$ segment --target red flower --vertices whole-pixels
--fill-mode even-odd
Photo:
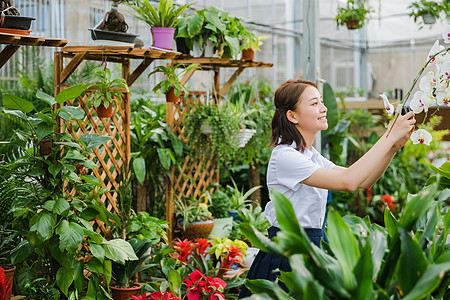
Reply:
[[[189,279],[184,280],[184,282],[188,288],[188,292],[187,296],[188,300],[192,300],[207,299],[211,300],[220,299],[225,299],[222,293],[224,288],[225,288],[226,284],[222,279],[218,278],[206,277],[200,270],[196,270],[189,275]],[[206,295],[206,298],[202,297]]]
[[[381,200],[387,204],[390,211],[393,211],[396,207],[396,205],[392,203],[396,201],[394,198],[393,200],[391,196],[386,194],[382,196]]]
[[[183,262],[187,262],[186,261],[188,257],[192,252],[192,250],[191,249],[195,247],[189,240],[185,239],[182,242],[179,238],[178,240],[174,242],[174,246],[173,248],[179,253],[179,257],[174,257]]]
[[[216,275],[221,276],[230,268],[233,263],[240,262],[242,261],[242,257],[243,253],[241,249],[237,246],[231,245],[231,247],[227,248],[226,247],[227,251],[221,261],[221,268],[218,273],[219,274]]]
[[[173,295],[170,290],[166,290],[164,294],[160,293],[162,292],[157,291],[150,294],[148,295],[152,298],[146,298],[144,299],[155,300],[181,300],[180,298]]]
[[[195,239],[195,240],[197,243],[196,247],[197,249],[198,254],[200,254],[204,256],[205,254],[206,249],[210,246],[211,246],[210,242],[206,239],[202,239],[198,238],[200,239]]]

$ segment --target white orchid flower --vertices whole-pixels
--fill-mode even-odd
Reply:
[[[434,104],[435,102],[434,98],[431,98],[430,95],[432,96],[432,92],[431,90],[427,90],[425,91],[417,91],[414,95],[412,101],[411,99],[410,107],[415,114],[421,113],[423,110],[428,111],[428,108]]]
[[[410,139],[412,140],[413,144],[421,144],[430,145],[430,143],[432,140],[432,136],[430,133],[423,129],[419,129],[417,130],[411,134]]]
[[[447,24],[442,33],[442,37],[443,37],[445,43],[450,43],[450,25]]]
[[[426,74],[426,75],[422,77],[419,83],[420,90],[425,91],[431,89],[435,87],[437,82],[437,78],[435,76],[434,72],[431,71]]]
[[[440,45],[438,40],[436,40],[436,41],[430,50],[428,55],[427,57],[427,61],[434,55],[439,52],[443,50],[444,48],[444,47]],[[440,63],[443,59],[442,55],[438,55],[432,59],[432,62],[436,61],[436,63]]]
[[[437,77],[441,79],[441,81],[446,82],[448,86],[448,84],[450,81],[450,56],[448,56],[446,55],[442,64],[437,65],[439,72]]]
[[[447,88],[442,91],[440,90],[436,95],[436,101],[439,106],[443,106],[450,107],[450,88]]]
[[[394,108],[394,107],[389,101],[386,95],[382,94],[380,94],[380,96],[383,100],[384,104],[384,107],[386,111],[389,116],[393,115],[395,111]]]

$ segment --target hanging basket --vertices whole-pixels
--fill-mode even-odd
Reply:
[[[427,13],[427,14],[422,15],[422,17],[424,24],[431,25],[436,23],[436,16],[432,15],[434,14]]]
[[[240,148],[244,147],[246,144],[252,137],[256,132],[256,130],[252,129],[241,129],[239,133],[238,132],[239,146]]]
[[[359,20],[348,20],[345,22],[347,27],[349,30],[353,30],[357,29],[361,27],[360,22]]]

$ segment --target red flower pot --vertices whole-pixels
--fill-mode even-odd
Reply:
[[[242,60],[245,61],[253,61],[254,59],[254,50],[250,49],[246,49],[242,50]]]
[[[111,103],[108,104],[110,105],[106,108],[103,104],[104,103],[100,103],[100,104],[96,109],[98,118],[108,118],[112,117],[112,108],[113,104]]]
[[[176,96],[174,90],[174,88],[172,88],[165,94],[166,98],[166,102],[179,102],[179,96]]]
[[[136,284],[132,287],[128,288],[120,288],[112,286],[110,286],[110,287],[112,294],[112,298],[115,300],[126,300],[132,297],[133,296],[139,296],[142,285],[138,284]]]
[[[13,278],[16,268],[15,266],[9,265],[0,265],[0,266],[3,270],[5,274],[5,280],[7,283],[9,279],[12,278]],[[11,290],[8,294],[6,299],[9,300],[11,299]],[[11,287],[13,283],[13,280],[12,279],[9,285],[8,286],[7,288],[8,290],[10,285]]]

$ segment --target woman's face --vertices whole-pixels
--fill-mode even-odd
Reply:
[[[303,135],[308,134],[315,134],[319,131],[328,129],[328,125],[326,117],[327,109],[324,104],[321,96],[319,92],[316,88],[312,86],[308,86],[301,95],[295,111],[292,110],[294,123]]]

